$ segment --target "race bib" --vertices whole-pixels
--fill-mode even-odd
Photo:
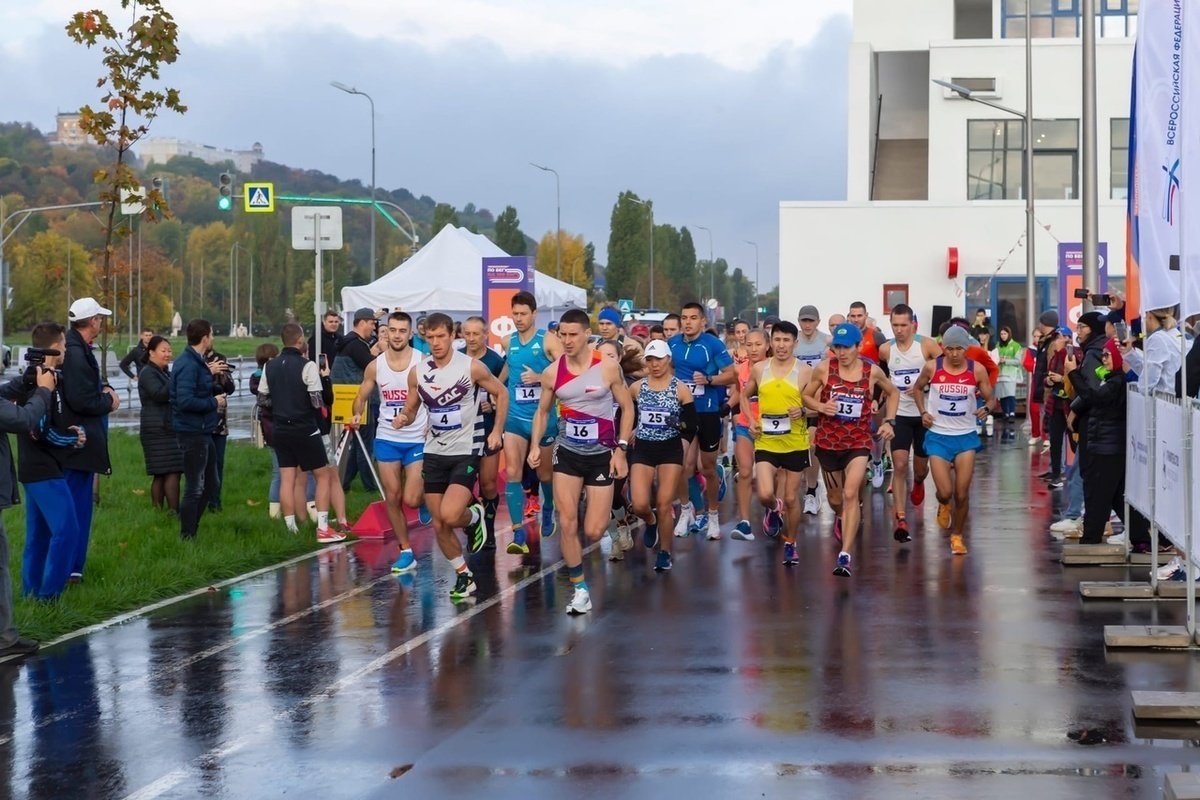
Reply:
[[[901,390],[905,390],[912,387],[916,383],[921,371],[920,369],[897,369],[892,372],[892,379],[895,386]]]
[[[541,384],[521,384],[516,387],[515,403],[520,404],[537,404],[540,400],[542,389]]]
[[[647,428],[663,429],[671,427],[669,420],[670,416],[669,412],[665,409],[648,407],[639,409],[639,421],[641,426]]]
[[[789,415],[763,415],[761,427],[763,435],[783,435],[791,432],[792,428],[792,421]]]
[[[462,429],[462,411],[459,405],[431,407],[429,411],[431,426],[434,431],[448,431]]]
[[[831,398],[836,404],[837,408],[834,415],[835,419],[846,421],[854,421],[862,418],[864,409],[864,398],[856,396],[846,395],[835,395]]]
[[[960,417],[966,415],[970,405],[969,398],[961,395],[955,395],[939,394],[938,399],[938,412],[940,416],[949,417]]]
[[[596,419],[575,419],[573,420],[564,420],[565,430],[565,438],[572,443],[588,445],[596,445],[599,441],[599,425]]]
[[[700,397],[704,395],[706,387],[703,385],[688,382],[686,384],[694,397]]]
[[[813,355],[805,355],[797,356],[798,360],[810,367],[813,367],[823,361],[826,355],[822,354],[815,354]]]

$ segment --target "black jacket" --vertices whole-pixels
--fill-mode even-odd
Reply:
[[[265,365],[266,392],[264,396],[261,381],[259,387],[258,403],[270,409],[275,435],[282,431],[303,433],[324,432],[324,421],[328,419],[333,393],[331,381],[326,377],[320,378],[320,392],[312,391],[303,376],[306,369],[317,368],[299,350],[292,347],[284,347],[279,355]]]
[[[1183,397],[1183,379],[1185,371],[1188,379],[1188,396],[1195,398],[1200,396],[1200,349],[1197,345],[1200,338],[1196,338],[1193,342],[1186,355],[1183,365],[1176,375],[1175,384],[1175,391],[1177,396]]]
[[[126,355],[119,363],[119,369],[129,378],[135,378],[141,371],[143,367],[146,350],[145,345],[139,341]]]
[[[36,430],[39,422],[46,414],[51,400],[50,391],[39,387],[28,399],[22,407],[10,402],[0,400],[0,432],[27,436]],[[11,450],[10,437],[6,435],[0,435],[0,509],[12,507],[20,502],[17,484],[17,476]],[[7,397],[23,394],[20,377],[0,387],[0,394]]]
[[[101,377],[99,365],[91,348],[76,329],[71,328],[66,331],[66,345],[60,383],[64,401],[64,422],[65,426],[78,425],[85,430],[87,439],[84,448],[70,451],[65,455],[64,468],[110,475],[111,470],[104,419],[112,410],[112,398],[101,390],[108,384]]]
[[[322,325],[319,335],[320,337],[320,352],[326,356],[330,367],[332,367],[338,354],[339,344],[342,338],[340,332],[328,333]],[[308,345],[308,358],[314,362],[318,362],[315,346],[317,337],[310,337]]]
[[[375,357],[371,352],[371,346],[358,333],[351,331],[339,341],[338,360],[331,364],[331,381],[336,384],[361,384],[367,367]]]
[[[29,484],[63,477],[63,463],[66,455],[78,443],[78,432],[68,429],[64,422],[64,410],[65,406],[60,387],[56,387],[49,397],[45,412],[29,433],[17,436],[17,472],[20,483]],[[14,381],[0,389],[6,399],[16,400],[20,405],[27,405],[31,397],[42,390],[30,391],[22,385],[18,391]]]
[[[1101,383],[1093,370],[1089,381],[1082,367],[1072,372],[1068,376],[1077,393],[1073,408],[1077,406],[1086,407],[1086,437],[1088,451],[1094,454],[1112,456],[1125,454],[1126,445],[1126,375],[1121,369],[1108,374]]]
[[[218,428],[218,405],[213,377],[204,359],[193,346],[188,346],[176,361],[170,375],[170,387],[172,426],[177,434],[190,435],[213,434]]]
[[[138,392],[141,403],[140,418],[140,432],[146,433],[175,435],[171,423],[170,388],[170,374],[152,363],[147,363],[139,373]]]

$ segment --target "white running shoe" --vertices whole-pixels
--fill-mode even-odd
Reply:
[[[1049,451],[1051,448],[1051,444],[1049,440],[1042,441],[1041,449],[1043,453]]]
[[[690,528],[695,521],[695,512],[692,505],[688,504],[681,508],[680,515],[675,527],[674,532],[675,537],[680,538],[686,538],[690,532]]]
[[[1065,518],[1054,523],[1050,527],[1050,531],[1057,533],[1067,533],[1082,529],[1082,519],[1075,519]]]
[[[576,587],[571,601],[566,608],[567,615],[581,615],[587,613],[592,610],[592,604],[589,591],[584,588]]]
[[[818,515],[821,507],[820,501],[815,494],[805,494],[803,513],[807,515]]]
[[[1038,447],[1041,443],[1041,437],[1031,437],[1028,442],[1028,446],[1033,447]]]
[[[630,527],[621,527],[618,532],[618,539],[615,545],[622,551],[627,551],[633,548],[634,543],[632,537]]]
[[[709,510],[706,537],[709,540],[717,540],[721,538],[721,533],[720,524],[717,512]]]
[[[992,436],[994,433],[994,418],[990,416],[985,419],[985,430],[987,436]]]
[[[881,461],[872,462],[871,469],[871,481],[873,488],[877,489],[882,487],[885,479],[885,474],[886,474]]]
[[[1127,542],[1127,538],[1125,532],[1108,537],[1105,543],[1110,544],[1125,545]]]
[[[1160,580],[1168,580],[1178,570],[1182,569],[1184,565],[1183,561],[1178,555],[1170,559],[1167,563],[1158,569],[1156,577]]]

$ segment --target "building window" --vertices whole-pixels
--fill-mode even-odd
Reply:
[[[1130,120],[1126,118],[1115,118],[1110,120],[1110,139],[1111,143],[1110,160],[1110,174],[1111,178],[1110,199],[1124,199],[1128,198],[1129,138],[1129,126]]]
[[[1008,200],[1024,198],[1023,183],[1024,159],[1024,122],[1020,120],[968,120],[967,194],[968,200]],[[1035,120],[1033,132],[1035,199],[1076,199],[1078,195],[1078,120]]]
[[[902,304],[909,305],[909,284],[883,284],[883,300],[884,314],[891,314],[894,307]]]
[[[1081,35],[1080,0],[1002,0],[1002,37],[1007,38],[1025,38],[1025,26],[1026,3],[1030,4],[1029,10],[1032,38],[1076,38]],[[1095,22],[1097,36],[1107,38],[1136,37],[1138,0],[1097,0]]]

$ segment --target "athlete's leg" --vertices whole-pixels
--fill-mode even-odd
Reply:
[[[700,451],[700,460],[701,472],[706,480],[705,495],[707,510],[710,515],[718,513],[718,503],[719,483],[716,469],[719,456],[717,451]]]
[[[691,441],[684,441],[684,465],[678,482],[677,495],[678,502],[686,507],[689,503],[688,479],[696,472],[699,455],[699,448],[698,437],[694,437]]]
[[[655,490],[656,508],[659,536],[659,550],[671,553],[673,538],[673,524],[672,507],[679,475],[683,473],[683,468],[677,464],[663,464],[656,467],[658,482]],[[648,478],[645,482],[648,491],[651,482]],[[633,486],[639,485],[636,478]]]
[[[422,475],[423,460],[417,460],[403,467],[403,503],[410,508],[417,509],[425,503],[424,488],[424,483]]]
[[[776,477],[777,469],[772,463],[761,461],[754,464],[758,501],[765,511],[773,509],[777,506],[776,483]]]
[[[953,464],[937,456],[929,459],[930,468],[935,486],[935,495],[939,506],[949,506],[953,500],[954,492],[954,479],[952,473]]]
[[[498,491],[498,477],[500,453],[493,454],[484,456],[481,460],[479,474],[479,485],[480,499],[483,505],[487,537],[486,547],[495,547],[495,519],[499,500]]]
[[[377,468],[384,495],[386,513],[399,545],[402,550],[412,549],[408,534],[406,516],[402,504],[404,498],[402,474],[404,470],[400,461],[393,462],[377,462]]]
[[[844,471],[831,472],[822,470],[826,488],[827,498],[836,518],[840,519],[843,513],[844,501],[843,489],[845,478]],[[853,500],[857,504],[857,496]]]
[[[748,520],[750,512],[751,491],[755,470],[753,441],[749,438],[744,436],[738,436],[735,447],[735,455],[738,467],[736,484],[737,506],[740,520]]]
[[[633,513],[647,524],[653,522],[655,510],[652,502],[653,488],[653,483],[655,476],[655,467],[647,464],[638,463],[630,465],[629,486]]]
[[[900,449],[891,449],[891,454],[893,465],[893,473],[891,482],[895,515],[900,518],[905,517],[909,486],[908,477],[908,471],[910,459],[910,452],[908,448]]]
[[[549,444],[540,445],[541,459],[536,473],[540,484],[543,531],[553,524],[554,514],[556,508],[553,484],[553,441]]]
[[[578,538],[579,524],[578,508],[580,496],[583,490],[583,478],[556,472],[553,479],[554,499],[558,514],[558,522],[561,533],[560,538],[560,546],[563,558],[574,583],[582,582],[582,549]],[[605,516],[610,512],[606,503],[603,509]],[[579,580],[574,579],[578,570]]]
[[[868,464],[868,457],[861,456],[851,460],[844,471],[844,483],[842,487],[842,528],[844,540],[843,551],[849,552],[856,538],[861,517],[861,508],[859,502],[859,495],[865,483],[866,472]]]
[[[788,543],[795,543],[801,517],[801,506],[799,496],[801,488],[801,484],[804,479],[804,472],[794,472],[786,470],[781,470],[785,486],[784,503],[785,524],[782,534],[783,539]]]
[[[511,522],[515,526],[520,524],[524,514],[523,470],[528,453],[529,441],[518,434],[506,431],[503,438],[506,475],[506,503]]]
[[[962,536],[964,531],[969,509],[969,490],[973,475],[976,453],[973,449],[959,454],[955,457],[954,466],[952,523],[951,534]]]
[[[614,489],[613,482],[606,486],[585,486],[585,494],[586,500],[583,524],[583,531],[590,542],[599,541],[606,531],[611,517],[611,506],[613,501]]]

